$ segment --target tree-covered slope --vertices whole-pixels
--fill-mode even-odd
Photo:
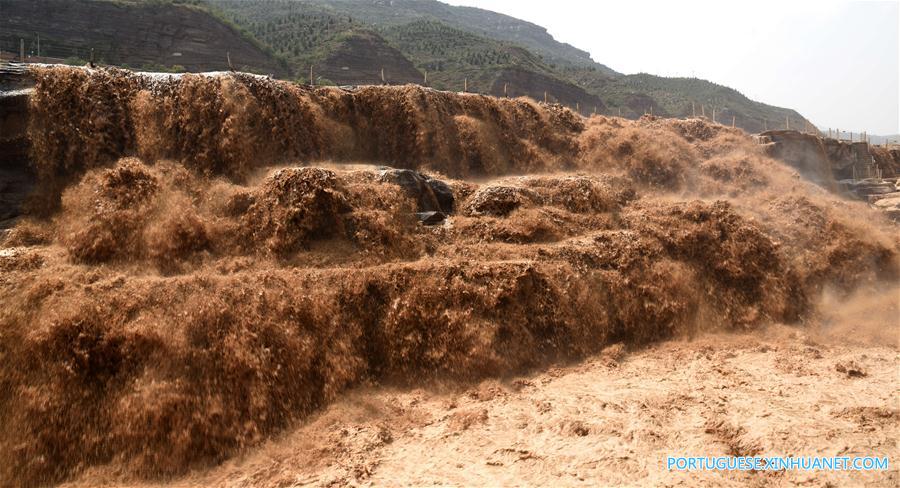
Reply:
[[[89,61],[93,53],[94,61],[141,69],[205,71],[228,69],[229,56],[234,68],[279,76],[287,76],[287,69],[263,44],[256,42],[237,26],[210,14],[206,7],[195,2],[103,0],[0,0],[0,50],[18,56],[20,44],[32,60],[43,61],[65,60],[80,64]]]
[[[362,8],[342,11],[343,3],[334,8],[329,4],[288,0],[210,0],[211,6],[228,19],[242,26],[288,61],[298,79],[306,80],[311,66],[318,82],[332,82],[340,84],[365,84],[380,83],[382,69],[387,83],[425,83],[438,89],[530,97],[552,101],[579,108],[583,113],[604,106],[599,97],[579,87],[558,72],[540,56],[521,46],[448,25],[429,16],[406,15],[410,11],[391,22],[380,21],[384,16],[384,8],[370,9],[381,14],[369,17],[368,2],[356,2]]]
[[[666,116],[706,115],[726,124],[732,123],[749,131],[784,127],[788,119],[792,128],[812,126],[796,111],[753,101],[733,89],[698,79],[660,77],[647,74],[623,75],[591,60],[588,53],[553,39],[543,27],[482,9],[455,7],[432,0],[72,0],[36,0],[32,2],[0,0],[0,8],[6,15],[0,33],[1,48],[10,51],[17,49],[17,38],[27,38],[31,49],[38,34],[42,35],[45,55],[54,46],[76,46],[73,52],[84,58],[92,47],[103,62],[142,67],[182,65],[187,70],[227,68],[226,56],[229,52],[235,68],[261,71],[308,82],[311,67],[317,83],[357,84],[398,83],[424,83],[440,89],[529,97],[562,103],[583,113],[596,112],[634,117],[650,112]],[[25,15],[15,11],[42,12]]]
[[[503,86],[515,88],[513,95],[527,95],[541,100],[546,90],[548,99],[579,107],[583,113],[597,109],[608,114],[636,117],[648,112],[668,116],[706,115],[711,118],[714,109],[719,122],[735,124],[750,131],[760,131],[767,127],[783,127],[789,118],[791,127],[803,128],[809,123],[797,112],[751,100],[735,90],[700,79],[666,78],[645,74],[623,75],[593,61],[586,52],[555,40],[542,27],[507,16],[481,9],[451,6],[434,0],[207,0],[226,12],[279,53],[294,60],[295,65],[323,62],[322,52],[335,49],[329,42],[339,32],[364,26],[376,32],[427,76],[430,85],[444,89],[461,90],[465,83],[471,91],[503,94]]]
[[[628,108],[631,115],[639,115],[649,110],[646,98],[651,99],[655,114],[678,117],[704,114],[710,118],[715,117],[717,121],[727,125],[732,123],[751,132],[759,132],[766,129],[785,128],[789,122],[790,127],[801,130],[813,128],[810,123],[795,110],[772,106],[751,100],[734,89],[697,78],[669,78],[640,73],[597,82],[589,90],[596,93],[613,106]]]
[[[437,20],[452,27],[469,31],[494,40],[517,44],[544,58],[549,63],[555,65],[572,65],[582,67],[594,67],[606,75],[618,75],[615,71],[592,60],[588,52],[555,40],[544,27],[506,15],[478,8],[470,7],[452,6],[435,0],[308,0],[308,3],[324,7],[341,14],[355,16],[375,25],[384,26],[400,25],[420,20]]]

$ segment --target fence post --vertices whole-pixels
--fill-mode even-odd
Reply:
[[[384,69],[382,66],[381,71],[381,80],[382,84],[385,84],[385,80]]]
[[[733,114],[732,121],[732,128],[735,128],[735,122],[736,118]]]
[[[508,98],[508,83],[506,82],[504,82],[504,87],[503,91],[505,99],[507,96]]]
[[[692,118],[695,117],[696,117],[695,104],[696,103],[692,101]]]
[[[310,65],[309,76],[309,84],[312,86],[316,85],[315,84],[314,80],[313,65]]]
[[[24,39],[20,39],[20,60],[23,64],[25,62],[24,45]]]
[[[464,80],[464,92],[468,93],[467,82],[467,77],[465,77]]]
[[[576,113],[577,111],[580,115],[580,107],[579,102],[576,101]]]
[[[427,71],[428,70],[424,71],[424,85],[428,86],[427,85]]]
[[[705,117],[705,105],[701,105],[701,111],[702,117],[706,118]]]
[[[226,55],[228,66],[230,71],[234,71],[234,70],[230,56],[230,52],[226,51]]]
[[[786,130],[790,130],[789,121],[789,116],[786,116]]]

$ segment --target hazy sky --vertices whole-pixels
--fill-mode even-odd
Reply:
[[[884,134],[900,133],[900,58],[898,30],[900,23],[900,1],[839,2],[826,0],[734,1],[679,0],[675,1],[483,0],[443,0],[450,4],[474,6],[499,12],[544,26],[558,40],[590,52],[594,60],[626,74],[642,72],[665,76],[695,76],[734,88],[754,100],[795,109],[821,127]]]

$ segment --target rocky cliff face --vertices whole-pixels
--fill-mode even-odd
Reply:
[[[836,190],[837,186],[831,164],[821,139],[816,136],[795,131],[780,130],[760,133],[761,141],[767,144],[767,152],[772,156],[785,162],[796,169],[806,178],[830,190]]]
[[[42,55],[65,59],[75,57],[88,60],[93,48],[95,59],[112,64],[127,64],[134,67],[151,66],[181,66],[190,71],[228,70],[228,55],[235,69],[282,76],[288,73],[276,60],[234,29],[201,10],[182,5],[148,4],[77,0],[30,0],[26,1],[0,1],[0,44],[11,50],[24,38],[28,53],[36,49],[35,41],[39,35]]]
[[[860,179],[876,176],[875,171],[880,171],[882,177],[891,178],[900,175],[900,150],[871,145],[865,142],[850,142],[816,136],[795,131],[780,130],[761,133],[761,142],[771,144],[768,151],[774,156],[783,160],[814,180],[821,183],[855,178]]]
[[[23,90],[9,92],[0,91],[0,229],[10,226],[13,219],[20,214],[22,204],[34,185],[34,177],[28,167],[28,143],[26,132],[28,117],[28,90]]]
[[[831,169],[837,179],[849,179],[854,177],[854,170],[857,171],[856,177],[861,177],[866,176],[868,167],[873,163],[873,159],[869,144],[865,142],[847,142],[834,139],[822,139],[822,140]]]
[[[884,176],[890,176],[895,177],[900,176],[900,149],[895,146],[893,148],[889,148],[880,146],[870,146],[869,148],[877,166],[881,169]]]

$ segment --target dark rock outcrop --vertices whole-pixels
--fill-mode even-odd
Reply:
[[[455,200],[451,188],[446,183],[416,171],[407,169],[382,168],[381,180],[398,185],[411,197],[417,201],[417,215],[420,221],[428,225],[439,223],[443,221],[446,215],[454,212]]]
[[[417,217],[420,222],[426,225],[436,225],[441,223],[445,220],[447,216],[442,212],[434,211],[428,212],[417,212]]]
[[[452,190],[448,184],[440,180],[425,176],[427,184],[433,193],[442,211],[453,214],[455,206],[455,199]]]
[[[15,218],[21,214],[24,202],[34,186],[35,179],[28,163],[28,144],[27,135],[28,113],[28,90],[21,90],[10,92],[0,92],[0,228],[10,227]]]

